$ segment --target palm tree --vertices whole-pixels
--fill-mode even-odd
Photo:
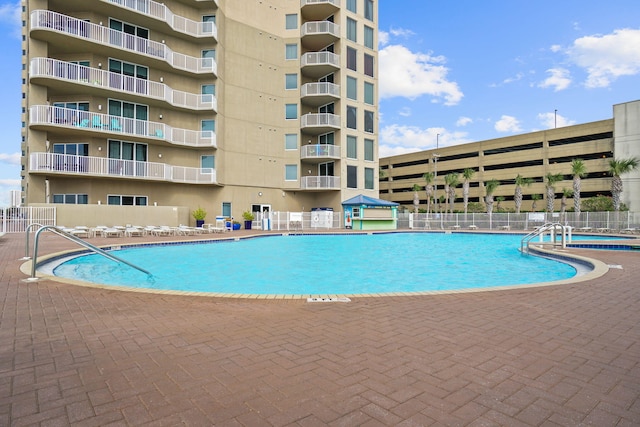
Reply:
[[[434,173],[430,172],[426,172],[428,173],[423,174],[423,179],[424,179],[426,183],[425,188],[427,199],[427,216],[430,212],[431,206],[431,201],[433,197],[433,191]]]
[[[473,176],[475,174],[475,170],[471,168],[467,168],[462,172],[463,180],[463,194],[464,212],[466,217],[468,208],[469,190],[470,184],[470,180]]]
[[[621,201],[621,195],[623,191],[623,183],[620,175],[634,171],[640,163],[640,159],[636,157],[618,160],[612,159],[609,163],[610,167],[609,172],[613,178],[611,185],[611,191],[613,204],[615,212],[619,212]]]
[[[533,182],[533,178],[528,178],[522,177],[519,173],[515,179],[515,189],[514,200],[516,211],[516,213],[520,213],[520,211],[523,199],[522,188],[524,186],[530,186]]]
[[[579,159],[573,159],[571,164],[571,168],[573,177],[573,189],[574,211],[577,219],[579,218],[581,211],[581,200],[580,196],[581,190],[581,179],[587,175],[587,170],[583,160]]]
[[[458,173],[453,172],[448,174],[444,176],[445,186],[445,194],[447,203],[449,206],[449,211],[453,214],[453,208],[455,197],[455,188],[459,183],[459,177]],[[445,207],[445,214],[446,212],[446,205]]]
[[[501,183],[497,180],[493,179],[485,182],[485,188],[486,194],[485,201],[488,215],[491,215],[493,210],[494,197],[493,194],[497,188]]]
[[[546,181],[546,188],[547,206],[546,208],[547,212],[553,212],[554,208],[555,196],[555,184],[563,179],[563,174],[557,174],[547,173],[545,177]]]
[[[542,195],[538,194],[533,194],[531,195],[532,203],[532,208],[531,206],[532,212],[536,212],[537,206],[537,202],[542,199]]]
[[[419,197],[418,192],[421,188],[418,184],[414,184],[412,188],[412,189],[414,192],[413,204],[414,206],[414,212],[417,213],[419,212]]]
[[[562,190],[561,207],[561,215],[566,219],[565,215],[568,198],[573,194],[573,190],[572,189],[564,188],[563,186]]]

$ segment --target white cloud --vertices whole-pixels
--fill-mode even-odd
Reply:
[[[456,105],[462,99],[463,95],[459,88],[457,83],[447,80],[448,69],[443,65],[446,61],[444,57],[421,53],[415,53],[401,45],[389,45],[379,51],[380,98],[403,97],[414,99],[426,95],[434,97],[434,102],[442,102],[446,105]]]
[[[539,113],[537,117],[543,128],[550,129],[556,127],[561,127],[574,125],[576,122],[568,119],[560,115],[555,112]]]
[[[21,1],[14,1],[13,3],[9,3],[0,5],[0,23],[7,24],[10,28],[9,32],[12,36],[21,39]]]
[[[379,157],[383,157],[420,151],[436,148],[436,141],[440,147],[456,145],[471,142],[467,137],[467,133],[463,132],[448,132],[443,128],[430,128],[424,129],[414,126],[403,126],[394,124],[381,129],[380,134],[380,138]]]
[[[575,40],[572,46],[568,48],[566,52],[572,62],[587,71],[588,75],[584,85],[589,88],[596,88],[607,87],[619,77],[640,74],[640,29],[619,29],[610,34],[603,35],[587,36]]]
[[[469,124],[473,123],[473,121],[471,118],[462,116],[464,117],[457,118],[459,119],[456,122],[456,126],[461,127],[463,127]]]
[[[543,82],[539,83],[539,87],[546,88],[553,87],[555,92],[563,90],[570,86],[571,82],[570,74],[569,70],[562,68],[554,68],[546,70],[549,75]]]
[[[390,36],[388,32],[383,31],[379,31],[378,34],[378,40],[379,46],[384,46],[389,43],[389,38]]]
[[[21,154],[18,152],[14,153],[9,153],[11,154],[4,153],[0,153],[0,163],[4,163],[12,165],[20,165],[21,163]]]
[[[405,107],[398,111],[398,115],[402,116],[403,117],[408,117],[412,115],[412,111],[409,107]]]
[[[501,132],[520,132],[521,130],[520,123],[515,117],[506,115],[502,115],[500,120],[496,122],[494,127],[496,131]]]

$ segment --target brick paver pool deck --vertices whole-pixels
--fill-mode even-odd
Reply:
[[[640,252],[575,250],[614,266],[601,278],[575,284],[501,291],[408,297],[352,298],[351,303],[308,303],[302,300],[246,300],[151,294],[75,286],[48,280],[26,283],[19,268],[24,251],[24,235],[6,235],[0,241],[0,426],[172,426],[181,425],[204,426],[402,426],[461,425],[484,426],[640,426]],[[42,254],[74,247],[71,243],[45,232],[41,242]],[[91,239],[97,245],[114,243],[113,239]],[[398,280],[410,280],[410,272],[398,272]]]

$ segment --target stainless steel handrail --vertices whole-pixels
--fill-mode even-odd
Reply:
[[[531,240],[535,237],[539,236],[548,231],[553,230],[560,229],[562,234],[561,235],[562,242],[561,244],[564,249],[566,247],[566,243],[567,227],[566,227],[560,223],[546,223],[541,226],[528,234],[521,239],[521,244],[520,251],[524,254],[529,252],[528,247]],[[555,238],[552,243],[555,244]]]
[[[36,279],[37,254],[38,250],[39,236],[42,231],[48,230],[58,235],[74,242],[96,253],[114,261],[127,265],[148,275],[152,275],[150,272],[127,261],[109,253],[81,239],[54,226],[47,225],[42,227],[36,232],[33,251],[31,275],[30,280]]]

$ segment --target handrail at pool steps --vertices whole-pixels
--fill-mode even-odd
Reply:
[[[529,254],[529,244],[533,238],[540,236],[541,238],[546,232],[550,232],[552,244],[556,245],[555,232],[559,228],[561,232],[561,244],[562,248],[566,248],[567,236],[570,240],[571,227],[570,227],[557,222],[553,223],[546,223],[532,231],[522,238],[520,250],[522,254]]]
[[[140,271],[150,276],[152,275],[150,272],[123,259],[109,253],[55,226],[47,225],[39,228],[36,232],[34,240],[31,274],[30,278],[26,279],[28,281],[37,281],[36,272],[38,247],[39,237],[41,232],[47,230],[52,232],[55,234],[72,241],[86,248],[95,253],[103,256],[113,261],[127,265],[130,267]],[[25,232],[29,234],[29,229]]]

